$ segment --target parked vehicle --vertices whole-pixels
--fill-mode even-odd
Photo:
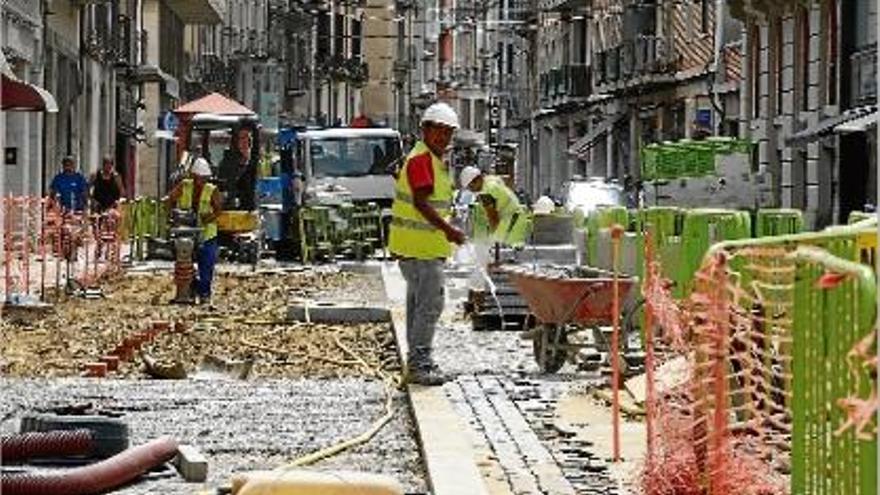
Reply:
[[[577,179],[566,183],[563,187],[562,199],[564,208],[570,213],[574,214],[579,213],[584,219],[594,210],[603,206],[625,206],[626,202],[624,189],[616,183],[607,182],[602,178],[591,178],[587,179]]]
[[[337,204],[340,198],[354,202],[375,202],[383,208],[390,208],[394,195],[394,182],[396,173],[402,164],[402,150],[400,133],[390,128],[343,128],[337,129],[307,130],[298,134],[297,163],[304,175],[305,185],[305,194],[303,201],[305,205],[326,203]]]

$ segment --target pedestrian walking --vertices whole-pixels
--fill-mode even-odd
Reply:
[[[77,171],[75,159],[71,156],[67,156],[62,161],[62,171],[57,174],[53,179],[50,185],[50,195],[52,199],[58,202],[65,213],[73,212],[80,213],[84,211],[87,203],[88,183],[84,176]]]
[[[217,238],[218,232],[217,219],[222,210],[222,197],[215,185],[209,182],[212,174],[209,162],[203,158],[197,158],[194,163],[191,172],[191,177],[183,179],[172,189],[167,199],[169,207],[175,205],[177,209],[195,211],[198,226],[202,229],[202,233],[197,254],[198,275],[195,281],[196,293],[200,303],[209,303],[212,292],[212,284],[217,258],[218,247]]]
[[[94,224],[96,235],[96,260],[102,258],[104,249],[105,239],[116,227],[116,221],[118,217],[113,211],[117,206],[119,200],[126,194],[120,175],[116,172],[112,156],[105,155],[102,160],[102,167],[91,177],[90,184],[93,212],[98,214]]]
[[[406,313],[406,325],[408,353],[404,378],[405,382],[431,386],[443,384],[448,379],[434,361],[432,355],[433,336],[444,306],[444,263],[452,252],[452,244],[464,244],[464,233],[447,222],[451,212],[454,187],[447,166],[441,159],[459,125],[457,113],[446,103],[435,103],[426,110],[421,121],[422,139],[416,142],[409,153],[396,181],[389,238],[389,250],[397,259],[402,274],[407,284]]]
[[[125,194],[125,189],[120,175],[116,172],[112,157],[108,156],[103,157],[101,169],[93,175],[90,181],[92,202],[97,213],[103,213],[117,206],[118,202]]]

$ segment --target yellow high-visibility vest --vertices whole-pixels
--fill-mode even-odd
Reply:
[[[480,194],[491,196],[495,202],[495,208],[499,216],[499,223],[491,237],[497,242],[512,246],[522,245],[531,230],[531,218],[527,211],[520,203],[514,192],[506,186],[502,179],[496,176],[484,176],[484,182]],[[479,209],[484,209],[479,201]]]
[[[445,258],[451,255],[452,247],[443,232],[426,220],[415,207],[407,173],[409,163],[414,157],[427,153],[431,155],[434,181],[433,190],[427,201],[432,205],[441,217],[446,218],[450,217],[453,194],[453,186],[445,165],[422,141],[418,141],[407,157],[406,162],[400,171],[395,185],[395,197],[392,207],[392,218],[389,237],[389,251],[398,256],[417,259],[432,259]]]
[[[201,225],[201,215],[205,213],[209,213],[213,211],[211,200],[213,196],[216,186],[210,183],[206,183],[203,187],[200,196],[196,213],[198,223],[203,229],[202,241],[207,241],[217,237],[218,230],[216,220],[205,225]],[[177,204],[178,209],[189,210],[193,208],[194,184],[193,180],[188,178],[182,181],[182,185],[181,194],[178,199]]]

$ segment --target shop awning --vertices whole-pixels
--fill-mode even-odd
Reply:
[[[201,113],[222,115],[245,116],[252,116],[257,115],[253,111],[236,101],[215,92],[196,100],[187,103],[173,110],[177,115],[186,114],[197,114]]]
[[[798,132],[786,139],[786,146],[803,146],[829,136],[837,132],[856,132],[865,130],[872,120],[876,122],[877,107],[872,105],[851,109],[846,111],[840,115],[822,120],[817,125]],[[861,129],[857,128],[862,125]]]
[[[846,133],[865,132],[878,123],[878,117],[880,117],[880,112],[876,111],[865,116],[855,119],[835,127],[835,132],[844,134]]]
[[[568,149],[568,153],[583,158],[586,153],[592,148],[597,140],[608,132],[623,118],[623,114],[617,114],[608,117],[589,132],[578,140]]]
[[[0,89],[0,108],[4,111],[23,111],[56,113],[58,108],[55,98],[46,90],[36,85],[18,79],[10,68],[1,49],[0,51]]]

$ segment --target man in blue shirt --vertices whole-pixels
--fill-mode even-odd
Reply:
[[[52,198],[57,198],[63,210],[68,211],[82,212],[85,208],[89,186],[85,177],[76,170],[75,162],[72,156],[67,156],[62,160],[63,170],[56,175],[52,181],[50,187],[50,194]]]

